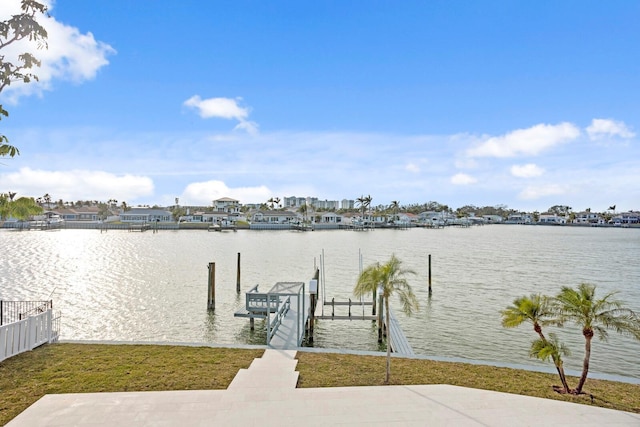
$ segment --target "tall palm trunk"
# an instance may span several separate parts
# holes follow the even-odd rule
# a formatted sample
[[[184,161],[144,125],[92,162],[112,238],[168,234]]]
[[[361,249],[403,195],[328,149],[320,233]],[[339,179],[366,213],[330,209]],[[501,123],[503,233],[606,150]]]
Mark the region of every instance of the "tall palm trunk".
[[[591,344],[592,338],[594,334],[592,329],[586,329],[582,331],[585,338],[585,356],[583,362],[583,368],[581,376],[578,385],[575,390],[575,394],[581,394],[583,386],[586,381],[589,369],[589,365],[591,349]]]
[[[385,384],[389,384],[390,378],[390,372],[391,350],[391,333],[389,325],[390,316],[389,299],[387,296],[385,299],[385,313],[386,311],[385,319],[385,323],[387,338],[387,347],[386,370],[386,377]]]

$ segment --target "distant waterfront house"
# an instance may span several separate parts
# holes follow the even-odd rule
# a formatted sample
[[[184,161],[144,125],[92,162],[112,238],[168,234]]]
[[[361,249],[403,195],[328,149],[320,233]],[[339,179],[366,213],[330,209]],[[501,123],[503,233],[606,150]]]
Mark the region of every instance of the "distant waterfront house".
[[[532,222],[532,218],[531,214],[523,213],[518,213],[514,214],[509,214],[505,223],[512,224],[529,224]]]
[[[240,212],[240,202],[234,199],[226,197],[224,197],[213,201],[213,207],[215,212],[223,212],[231,214],[236,213],[236,214]]]
[[[602,219],[598,213],[585,211],[576,214],[573,223],[582,224],[596,224],[602,222]]]
[[[199,223],[203,222],[203,212],[194,212],[192,215],[187,209],[187,215],[180,216],[179,221],[180,222]]]
[[[444,225],[448,223],[453,223],[458,218],[451,213],[447,211],[438,211],[440,212],[432,211],[427,211],[419,214],[418,217],[419,222],[429,225]]]
[[[221,213],[206,213],[202,215],[202,221],[208,223],[219,224],[223,224],[227,225],[236,222],[238,218],[238,214],[225,213],[219,212]]]
[[[339,215],[333,212],[327,212],[322,214],[320,222],[323,223],[338,224],[342,223],[343,219],[342,215]]]
[[[615,224],[640,224],[640,212],[629,211],[627,212],[621,213],[612,218],[611,222]]]
[[[173,222],[173,215],[168,211],[160,209],[146,208],[133,208],[120,214],[120,221],[128,223],[143,223],[166,222]]]
[[[387,221],[397,224],[402,224],[406,225],[418,222],[418,215],[413,214],[409,213],[399,213],[397,214],[393,214],[388,216]]]
[[[101,218],[99,214],[99,208],[96,206],[81,206],[83,207],[71,208],[66,208],[55,210],[50,212],[58,215],[66,221],[85,221],[89,222],[94,221],[99,221]]]
[[[502,223],[503,221],[503,217],[499,215],[484,215],[482,216],[487,222],[488,223]]]
[[[286,211],[258,211],[252,215],[252,221],[258,223],[273,223],[282,224],[299,222],[302,218],[302,216],[296,212]]]
[[[555,214],[545,213],[547,214],[541,214],[539,218],[538,223],[543,224],[565,224],[566,222],[566,218],[564,217],[559,216]]]

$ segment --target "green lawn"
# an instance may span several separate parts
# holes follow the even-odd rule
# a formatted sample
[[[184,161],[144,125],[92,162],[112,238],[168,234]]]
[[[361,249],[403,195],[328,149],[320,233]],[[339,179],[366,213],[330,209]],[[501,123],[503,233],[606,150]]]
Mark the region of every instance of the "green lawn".
[[[64,343],[43,346],[0,363],[0,426],[5,424],[45,394],[57,393],[217,389],[226,389],[239,369],[248,367],[253,359],[262,355],[263,350],[257,350],[175,346],[72,344]],[[589,379],[584,390],[594,396],[593,403],[590,396],[566,396],[555,393],[551,386],[560,383],[555,375],[504,368],[456,363],[394,358],[392,362],[391,384],[448,384],[486,389],[595,405],[640,413],[640,385]],[[299,387],[320,387],[382,385],[385,371],[385,357],[298,352]],[[569,378],[571,385],[578,381],[574,378]]]

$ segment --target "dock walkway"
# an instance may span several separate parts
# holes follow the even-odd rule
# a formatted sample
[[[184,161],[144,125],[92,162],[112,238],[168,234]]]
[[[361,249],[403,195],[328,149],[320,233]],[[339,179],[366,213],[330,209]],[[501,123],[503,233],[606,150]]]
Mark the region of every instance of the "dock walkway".
[[[390,337],[389,342],[391,347],[391,351],[397,354],[405,356],[416,356],[402,329],[399,323],[392,310],[390,310],[390,323],[389,321]]]

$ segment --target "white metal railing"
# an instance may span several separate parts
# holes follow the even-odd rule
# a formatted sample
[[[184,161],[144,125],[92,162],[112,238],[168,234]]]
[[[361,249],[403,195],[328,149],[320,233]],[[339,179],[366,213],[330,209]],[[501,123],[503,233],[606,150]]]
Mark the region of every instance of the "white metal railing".
[[[19,321],[0,326],[0,362],[8,358],[24,352],[32,350],[37,347],[46,343],[56,341],[58,337],[53,327],[54,320],[52,310],[48,309],[47,311],[24,319]]]
[[[263,293],[258,292],[258,285],[257,285],[245,294],[246,299],[245,303],[246,311],[254,313],[261,312],[265,313],[278,311],[279,295],[275,294]]]
[[[271,339],[276,333],[290,307],[290,302],[291,298],[289,295],[282,303],[278,297],[277,301],[276,310],[272,321],[269,310],[267,313],[267,345],[269,345]]]

